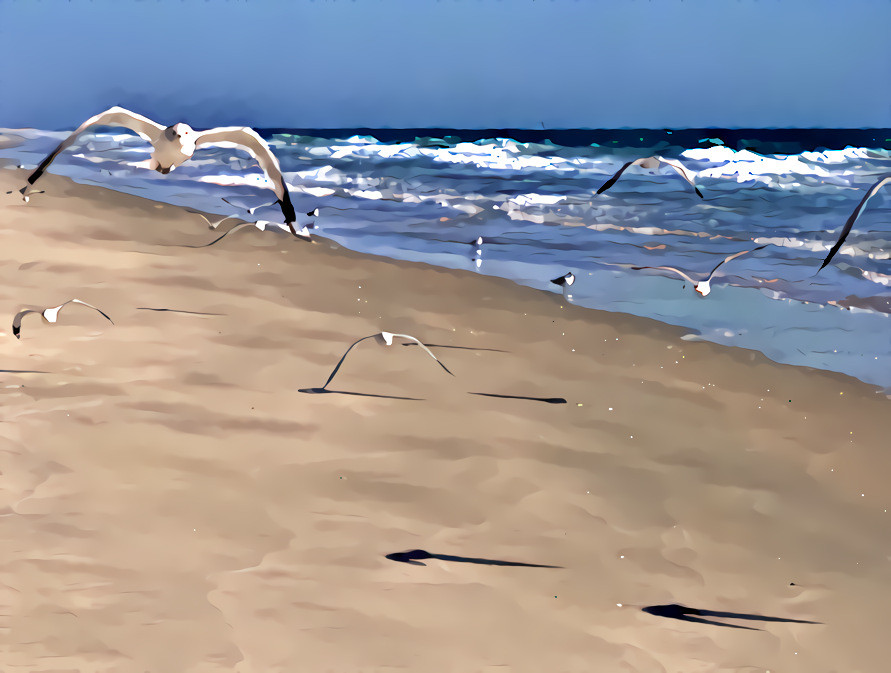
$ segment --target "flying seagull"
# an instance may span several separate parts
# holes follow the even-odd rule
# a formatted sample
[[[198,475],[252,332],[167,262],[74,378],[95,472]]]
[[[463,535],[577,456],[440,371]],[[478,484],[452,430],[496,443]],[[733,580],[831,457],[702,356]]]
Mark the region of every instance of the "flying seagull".
[[[79,135],[91,126],[121,126],[131,129],[153,145],[149,168],[165,175],[190,158],[198,147],[209,145],[237,146],[249,152],[257,161],[271,182],[286,223],[293,233],[298,235],[292,224],[297,218],[277,159],[267,144],[253,129],[246,127],[220,127],[202,131],[196,131],[186,124],[180,123],[165,127],[141,115],[117,106],[88,119],[64,140],[41,163],[28,179],[28,184],[20,190],[26,202],[34,184],[43,174],[58,154],[73,144]]]
[[[672,271],[680,276],[694,286],[695,291],[705,298],[711,291],[710,284],[711,279],[719,267],[728,262],[738,257],[768,247],[763,245],[750,250],[746,250],[732,254],[726,257],[714,267],[705,279],[700,281],[696,281],[684,272],[676,268],[667,266],[632,266],[631,268],[635,270],[648,269],[656,269]]]
[[[234,226],[223,234],[206,244],[192,245],[186,245],[181,247],[198,248],[209,247],[217,243],[229,235],[237,231],[250,227],[254,227],[261,231],[277,229],[283,230],[283,226],[273,222],[262,220],[255,222],[243,222]],[[310,230],[311,224],[303,226],[302,229],[296,232],[296,237],[309,241],[313,241]]]
[[[565,287],[574,285],[575,279],[574,273],[570,272],[565,275],[554,279],[550,281],[551,283]]]
[[[203,219],[207,222],[210,229],[216,229],[222,223],[229,219],[241,219],[236,215],[229,215],[222,218],[214,222],[209,219],[205,214],[199,211],[189,210],[189,212],[199,215]]]
[[[99,309],[92,305],[75,298],[54,307],[42,309],[26,309],[21,311],[15,315],[12,325],[13,335],[20,340],[21,323],[24,316],[31,313],[39,313],[47,323],[56,323],[61,309],[65,306],[72,303],[83,305],[98,312],[113,324],[113,320],[109,316]]]
[[[23,195],[24,200],[27,204],[30,198],[30,194],[36,194],[45,193],[45,190],[32,190],[27,193],[29,194],[25,194],[20,190],[19,190]],[[12,194],[17,190],[11,190],[6,192],[6,194]]]
[[[324,390],[331,382],[343,363],[349,353],[355,346],[363,341],[370,339],[374,339],[377,344],[388,346],[392,346],[394,338],[405,339],[418,345],[432,358],[449,374],[454,376],[450,370],[440,361],[436,357],[421,341],[414,337],[406,334],[398,334],[382,331],[382,332],[361,338],[352,343],[336,365],[325,383],[320,390]]]
[[[837,241],[830,250],[817,273],[830,263],[831,260],[841,247],[861,212],[871,198],[885,185],[891,183],[891,173],[881,177],[876,183],[872,185],[858,205],[854,210],[847,220]]]
[[[690,171],[679,162],[680,161],[667,159],[660,156],[656,155],[650,157],[640,158],[626,163],[605,183],[596,191],[598,195],[610,188],[629,167],[634,166],[640,166],[646,169],[658,169],[661,163],[673,168],[677,172],[692,186],[699,197],[703,198],[702,194],[695,184],[693,179],[695,174]]]

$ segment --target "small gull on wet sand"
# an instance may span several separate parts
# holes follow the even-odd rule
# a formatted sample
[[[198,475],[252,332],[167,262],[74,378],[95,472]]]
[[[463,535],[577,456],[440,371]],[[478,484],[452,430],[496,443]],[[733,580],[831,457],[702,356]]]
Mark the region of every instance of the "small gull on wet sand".
[[[726,257],[714,267],[705,279],[697,282],[686,273],[674,267],[666,266],[631,266],[633,270],[652,269],[667,270],[677,274],[687,281],[693,284],[695,291],[705,298],[711,291],[710,282],[717,269],[726,263],[738,257],[767,247],[766,244],[752,249],[735,253]]]
[[[25,316],[31,313],[39,313],[46,323],[56,323],[61,309],[65,306],[72,303],[83,305],[98,312],[113,324],[113,320],[105,313],[96,307],[92,305],[75,298],[67,301],[57,306],[43,309],[26,309],[21,311],[14,316],[12,327],[13,333],[16,338],[20,339],[21,326],[22,320]]]
[[[657,169],[663,164],[670,167],[680,174],[694,189],[697,195],[701,198],[704,197],[694,182],[694,178],[695,174],[684,166],[679,161],[667,159],[660,156],[656,155],[650,157],[640,158],[626,163],[605,183],[595,193],[600,194],[612,187],[615,183],[626,170],[633,166],[639,166],[645,169]]]
[[[549,282],[561,286],[565,287],[574,285],[575,279],[574,273],[570,272],[562,276],[554,279]]]

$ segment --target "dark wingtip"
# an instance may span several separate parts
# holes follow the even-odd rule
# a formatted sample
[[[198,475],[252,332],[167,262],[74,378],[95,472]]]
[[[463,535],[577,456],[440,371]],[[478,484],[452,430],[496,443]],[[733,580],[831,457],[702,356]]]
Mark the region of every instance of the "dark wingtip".
[[[13,325],[13,335],[18,339],[20,339],[20,327],[18,326]]]
[[[699,197],[704,199],[704,198],[701,192],[698,188],[694,187],[696,193]]]

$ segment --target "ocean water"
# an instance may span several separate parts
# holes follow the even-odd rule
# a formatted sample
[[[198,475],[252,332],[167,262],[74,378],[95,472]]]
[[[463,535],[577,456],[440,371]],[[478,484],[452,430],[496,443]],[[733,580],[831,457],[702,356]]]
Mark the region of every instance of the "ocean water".
[[[427,131],[298,132],[278,129],[262,132],[278,155],[298,213],[320,208],[313,232],[357,251],[502,277],[530,287],[551,291],[580,306],[639,315],[687,328],[686,340],[700,339],[760,351],[777,362],[842,372],[889,391],[891,387],[891,192],[887,189],[872,198],[830,266],[815,274],[847,218],[879,176],[891,172],[891,140],[887,131],[816,132],[748,131],[501,132]],[[150,146],[129,130],[111,129],[83,134],[78,143],[58,157],[49,170],[80,182],[248,220],[282,221],[275,197],[255,160],[239,149],[207,147],[166,177],[147,169]],[[0,157],[30,169],[68,134],[34,130],[4,130],[21,144],[0,151]],[[694,174],[703,199],[674,170],[630,168],[612,188],[599,196],[595,191],[627,161],[654,154],[681,161]],[[630,269],[634,266],[673,266],[704,277],[725,255],[763,245],[767,247],[729,262],[716,272],[709,297],[700,297],[689,283],[670,271]],[[565,290],[549,281],[572,271],[577,281]]]

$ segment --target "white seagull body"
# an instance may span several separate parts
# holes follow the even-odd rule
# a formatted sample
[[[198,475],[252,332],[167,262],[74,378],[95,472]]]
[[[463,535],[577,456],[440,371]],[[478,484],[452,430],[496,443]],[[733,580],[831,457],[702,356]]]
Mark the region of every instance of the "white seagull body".
[[[149,167],[165,175],[192,157],[197,148],[206,145],[237,146],[249,152],[258,162],[270,181],[288,226],[296,234],[292,225],[296,217],[287,187],[284,181],[278,161],[268,145],[253,129],[246,127],[220,127],[198,132],[186,124],[180,123],[165,127],[143,116],[120,107],[114,107],[88,119],[73,132],[50,154],[46,157],[28,179],[28,183],[21,191],[26,201],[33,191],[32,187],[60,152],[72,145],[80,134],[91,126],[120,126],[130,129],[152,144],[154,150],[151,155]]]
[[[43,309],[26,309],[21,311],[14,316],[12,327],[13,333],[16,338],[21,339],[20,335],[22,319],[27,315],[31,313],[39,313],[45,322],[50,323],[56,323],[61,309],[68,304],[81,304],[98,312],[113,324],[114,324],[110,317],[98,308],[92,305],[75,298],[65,302],[57,306]]]
[[[866,194],[847,220],[837,241],[830,250],[817,273],[830,263],[831,260],[841,247],[866,204],[884,185],[891,184],[891,173],[882,177],[870,187]]]
[[[738,257],[768,247],[763,245],[750,250],[746,250],[732,254],[726,257],[714,267],[704,280],[696,281],[685,272],[674,267],[666,266],[632,266],[631,268],[635,270],[648,269],[656,269],[674,272],[694,286],[695,291],[703,297],[707,296],[711,292],[710,282],[717,269],[726,263]]]
[[[633,166],[639,166],[645,169],[657,169],[663,164],[672,168],[687,182],[692,186],[699,197],[703,198],[702,194],[696,185],[694,181],[695,174],[678,161],[667,159],[660,156],[656,155],[650,157],[640,158],[626,163],[605,183],[597,190],[597,194],[601,193],[613,186],[613,185],[627,169]]]

